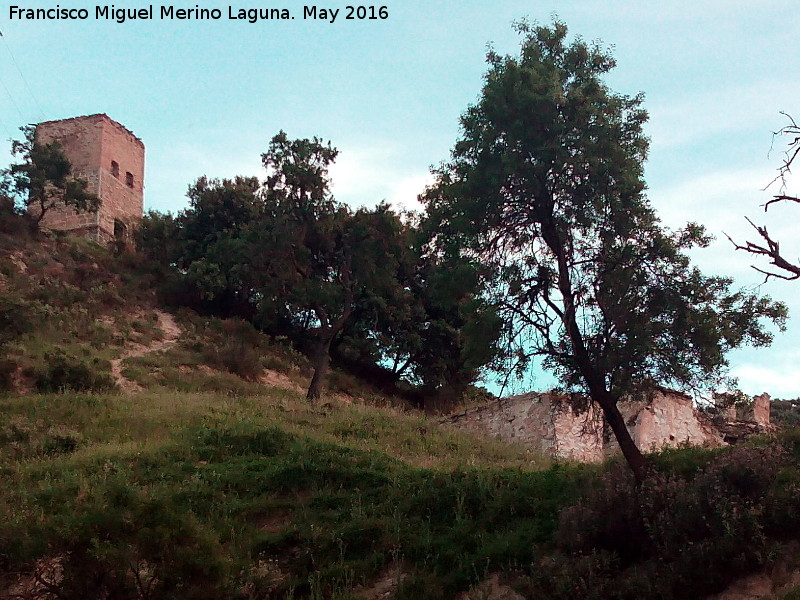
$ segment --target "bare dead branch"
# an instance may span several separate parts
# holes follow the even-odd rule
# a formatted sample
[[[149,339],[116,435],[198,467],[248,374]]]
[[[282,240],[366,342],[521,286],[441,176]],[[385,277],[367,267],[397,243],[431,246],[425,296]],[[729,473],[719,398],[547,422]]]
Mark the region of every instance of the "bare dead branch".
[[[764,242],[764,245],[748,241],[743,245],[736,243],[727,233],[725,234],[736,250],[743,250],[751,254],[764,256],[768,257],[773,265],[789,274],[767,271],[754,266],[752,268],[766,276],[765,282],[771,277],[787,280],[794,280],[800,278],[800,265],[792,263],[783,257],[780,252],[780,243],[772,239],[765,226],[756,226],[751,219],[744,217],[758,233]]]
[[[763,205],[766,213],[769,207],[769,206],[777,202],[786,201],[800,203],[800,197],[791,196],[787,195],[777,195]]]
[[[781,253],[779,243],[771,237],[765,226],[757,226],[746,216],[747,221],[758,233],[762,241],[759,243],[747,241],[744,245],[734,242],[731,237],[725,234],[736,250],[743,250],[754,255],[766,256],[779,271],[767,270],[754,266],[754,270],[765,275],[765,283],[772,277],[785,280],[795,280],[800,278],[800,262],[787,260]],[[788,202],[800,203],[800,197],[787,193],[787,177],[791,172],[791,166],[800,154],[800,128],[794,118],[785,112],[780,112],[789,120],[789,124],[774,132],[770,152],[771,152],[778,137],[789,137],[782,164],[778,167],[778,175],[763,189],[766,190],[780,180],[780,187],[779,192],[763,205],[765,213],[773,203]]]

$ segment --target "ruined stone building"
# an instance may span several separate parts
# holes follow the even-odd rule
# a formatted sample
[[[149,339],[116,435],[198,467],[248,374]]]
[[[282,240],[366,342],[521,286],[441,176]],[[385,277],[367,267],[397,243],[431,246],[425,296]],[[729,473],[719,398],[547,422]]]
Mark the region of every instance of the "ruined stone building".
[[[55,141],[60,143],[66,156],[71,162],[74,176],[88,180],[90,191],[98,196],[103,203],[97,213],[77,213],[71,207],[57,207],[45,214],[41,224],[46,228],[69,231],[87,237],[99,243],[107,243],[114,240],[126,240],[143,215],[144,143],[124,126],[102,113],[41,123],[36,126],[36,138],[43,143]]]
[[[591,403],[585,409],[575,410],[566,396],[551,392],[524,394],[500,399],[490,404],[471,408],[448,417],[445,421],[459,428],[527,446],[536,451],[560,458],[585,462],[598,462],[619,451],[616,439],[603,419],[602,411]],[[736,406],[724,404],[705,412],[695,407],[690,396],[659,387],[649,399],[622,401],[618,406],[636,444],[644,452],[682,445],[696,445],[716,447],[735,442],[746,435],[770,430],[770,399],[768,393],[755,397],[752,402]]]

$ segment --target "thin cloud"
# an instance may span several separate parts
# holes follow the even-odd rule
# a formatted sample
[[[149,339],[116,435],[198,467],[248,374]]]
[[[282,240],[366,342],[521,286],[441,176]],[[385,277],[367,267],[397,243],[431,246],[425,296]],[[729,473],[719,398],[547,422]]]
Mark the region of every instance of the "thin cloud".
[[[796,368],[797,362],[800,357],[796,352],[779,358],[774,355],[778,353],[773,351],[770,355],[769,365],[751,363],[739,366],[733,369],[732,374],[738,378],[740,389],[751,396],[766,391],[773,397],[786,399],[800,397],[800,372]],[[779,364],[774,364],[777,359]]]
[[[784,79],[753,82],[746,85],[735,85],[684,93],[679,96],[647,103],[650,119],[647,129],[655,151],[695,144],[714,139],[726,134],[740,134],[746,131],[763,130],[765,135],[765,155],[768,148],[769,132],[778,128],[783,121],[778,111],[791,108],[782,104],[800,96],[800,82],[788,77]]]
[[[344,148],[336,163],[330,170],[333,191],[337,199],[353,206],[373,206],[382,201],[388,202],[398,209],[418,210],[422,207],[417,201],[417,196],[424,191],[426,185],[432,182],[432,177],[427,169],[423,170],[409,165],[403,150],[388,144],[380,146],[351,149]]]

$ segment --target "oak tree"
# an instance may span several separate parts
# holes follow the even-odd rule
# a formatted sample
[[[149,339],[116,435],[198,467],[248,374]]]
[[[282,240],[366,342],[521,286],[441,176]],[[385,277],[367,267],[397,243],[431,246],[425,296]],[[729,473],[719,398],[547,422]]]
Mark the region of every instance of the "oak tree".
[[[645,195],[643,168],[649,145],[642,128],[647,118],[640,95],[631,97],[611,92],[603,78],[616,65],[612,56],[598,45],[578,40],[567,42],[567,26],[557,21],[551,26],[517,25],[523,41],[518,57],[488,52],[488,70],[479,100],[461,116],[462,133],[452,152],[452,159],[436,171],[437,182],[423,197],[430,216],[439,223],[440,244],[461,244],[463,255],[477,257],[497,273],[492,292],[505,319],[507,336],[522,339],[517,352],[539,359],[558,376],[565,391],[581,391],[600,407],[638,481],[645,477],[649,466],[631,436],[617,406],[622,397],[645,393],[656,384],[683,389],[711,385],[725,373],[725,351],[748,342],[760,346],[772,341],[763,319],[782,325],[786,307],[749,293],[731,290],[731,279],[705,276],[691,265],[685,250],[709,243],[702,227],[693,223],[676,232],[664,229]]]
[[[306,396],[311,401],[320,398],[329,366],[331,345],[351,321],[357,305],[368,294],[386,297],[388,288],[396,287],[402,247],[400,243],[402,226],[399,217],[386,205],[354,211],[335,200],[330,191],[328,170],[339,152],[318,138],[291,140],[283,131],[272,139],[262,160],[269,173],[264,192],[265,207],[262,227],[252,232],[260,238],[253,258],[267,276],[260,285],[262,314],[269,306],[274,314],[287,313],[292,320],[301,320],[312,343],[312,363],[314,371]]]

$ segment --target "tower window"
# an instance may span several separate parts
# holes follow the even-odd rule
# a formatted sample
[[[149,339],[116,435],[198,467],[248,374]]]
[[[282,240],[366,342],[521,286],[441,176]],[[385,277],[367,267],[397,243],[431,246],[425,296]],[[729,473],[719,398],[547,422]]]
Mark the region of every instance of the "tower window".
[[[135,187],[134,186],[134,177],[132,173],[128,172],[126,172],[126,185],[131,188]]]
[[[120,173],[119,164],[115,161],[111,161],[111,171],[112,175],[116,178],[119,178]]]

